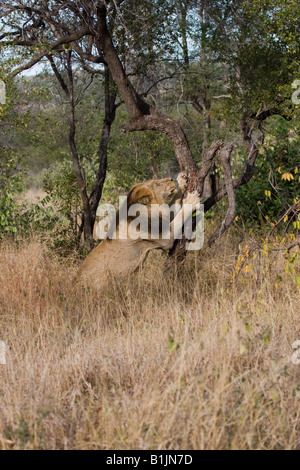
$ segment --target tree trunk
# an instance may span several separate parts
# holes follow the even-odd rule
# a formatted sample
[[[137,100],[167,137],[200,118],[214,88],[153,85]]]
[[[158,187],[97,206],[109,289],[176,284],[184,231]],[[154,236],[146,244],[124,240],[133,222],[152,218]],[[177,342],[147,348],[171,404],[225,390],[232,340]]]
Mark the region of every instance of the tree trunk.
[[[170,138],[174,146],[175,154],[180,166],[181,170],[187,172],[190,179],[189,186],[191,188],[195,187],[197,175],[197,167],[192,155],[185,133],[179,124],[161,113],[144,101],[142,97],[138,95],[125,73],[124,69],[113,44],[106,22],[106,5],[100,4],[97,9],[97,13],[99,26],[99,34],[97,40],[102,51],[104,59],[121,94],[130,117],[130,123],[124,127],[123,131],[138,131],[149,130],[162,132]]]
[[[104,79],[105,77],[105,114],[98,151],[99,165],[96,179],[92,190],[90,196],[88,195],[84,171],[80,162],[76,141],[76,121],[75,110],[74,87],[72,67],[72,52],[68,50],[67,60],[68,85],[66,84],[51,55],[46,55],[61,87],[68,99],[70,107],[70,115],[69,144],[73,158],[74,168],[83,206],[83,212],[82,219],[77,238],[76,247],[80,246],[81,237],[83,232],[85,244],[88,249],[92,249],[94,244],[93,235],[94,226],[96,219],[96,212],[101,198],[107,170],[107,153],[110,134],[112,124],[115,118],[117,105],[115,104],[117,93],[110,72],[107,66],[105,68]]]
[[[101,137],[98,149],[98,157],[99,163],[97,177],[90,196],[91,220],[93,229],[96,219],[96,213],[102,194],[107,172],[107,159],[108,145],[110,137],[111,127],[115,119],[117,106],[116,101],[117,92],[107,65],[105,68],[105,115],[103,124]]]
[[[70,107],[70,118],[69,139],[69,143],[72,154],[74,166],[77,182],[79,188],[84,210],[83,221],[84,226],[83,227],[84,239],[87,243],[92,245],[93,236],[91,212],[89,202],[89,198],[87,192],[86,183],[83,171],[80,164],[78,151],[75,138],[76,132],[75,107],[74,92],[74,87],[72,67],[71,58],[71,51],[69,51],[67,57],[67,67],[69,82],[68,94]]]
[[[218,151],[224,147],[222,157],[226,180],[225,185],[208,199],[204,202],[206,211],[227,194],[229,194],[229,208],[221,230],[227,229],[234,217],[235,209],[234,190],[253,176],[255,162],[258,151],[251,138],[252,130],[247,128],[248,120],[245,118],[243,134],[244,141],[248,146],[249,152],[245,170],[238,180],[232,180],[230,164],[230,156],[233,149],[233,144],[225,144],[221,141],[214,142],[204,153],[200,170],[198,169],[190,149],[185,133],[179,124],[161,113],[144,101],[142,97],[138,95],[127,76],[113,44],[112,39],[108,30],[106,20],[107,9],[103,2],[97,5],[98,31],[96,42],[111,73],[114,81],[123,98],[130,117],[130,122],[124,127],[123,131],[137,131],[150,130],[164,133],[171,139],[178,162],[182,171],[186,171],[188,175],[188,191],[197,190],[201,197],[203,193],[205,181],[213,163],[213,159]],[[178,260],[184,259],[186,253],[185,246],[185,240],[177,240],[170,253]],[[207,106],[204,113],[205,126],[210,128],[209,106]],[[201,10],[205,9],[206,4],[203,0]]]

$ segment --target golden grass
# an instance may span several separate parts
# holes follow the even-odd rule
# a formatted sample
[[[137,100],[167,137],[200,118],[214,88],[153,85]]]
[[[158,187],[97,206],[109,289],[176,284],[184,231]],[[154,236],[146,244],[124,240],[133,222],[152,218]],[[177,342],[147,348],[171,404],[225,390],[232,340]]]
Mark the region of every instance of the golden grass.
[[[19,249],[3,242],[0,249],[0,338],[7,344],[7,366],[0,366],[0,449],[295,449],[300,448],[300,366],[292,363],[292,343],[300,338],[299,309],[299,292],[293,274],[286,273],[281,252],[256,259],[255,269],[260,270],[259,282],[252,271],[242,273],[232,283],[232,274],[236,261],[236,251],[227,238],[214,256],[213,251],[191,255],[183,269],[165,276],[158,258],[150,260],[146,268],[127,284],[118,286],[108,295],[98,296],[91,292],[73,294],[72,281],[77,268],[74,263],[64,264],[34,239]],[[277,275],[283,279],[275,286]]]

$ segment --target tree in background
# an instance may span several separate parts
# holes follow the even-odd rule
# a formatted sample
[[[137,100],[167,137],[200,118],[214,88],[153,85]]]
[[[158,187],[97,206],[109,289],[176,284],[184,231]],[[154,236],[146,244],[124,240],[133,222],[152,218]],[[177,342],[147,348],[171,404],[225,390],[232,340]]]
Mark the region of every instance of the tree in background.
[[[74,109],[73,76],[72,67],[74,62],[90,73],[106,72],[114,83],[110,96],[117,90],[127,109],[130,122],[123,127],[124,132],[153,131],[163,133],[171,140],[179,167],[189,175],[189,190],[196,189],[203,198],[205,182],[217,163],[223,176],[223,186],[211,185],[209,198],[203,201],[207,212],[227,195],[228,199],[227,213],[219,228],[212,236],[211,242],[217,240],[236,218],[236,191],[254,176],[256,162],[265,132],[263,124],[270,116],[277,114],[289,119],[293,111],[290,98],[291,84],[296,76],[299,53],[298,31],[295,26],[293,7],[286,9],[280,1],[266,0],[261,10],[257,2],[230,1],[222,2],[190,1],[147,1],[142,3],[132,0],[125,1],[33,2],[29,0],[25,2],[0,2],[5,25],[0,38],[3,50],[21,50],[22,65],[12,68],[15,75],[47,57],[70,103],[70,130],[69,137],[77,180],[84,208],[84,231],[86,240],[90,240],[95,213],[90,201],[100,202],[97,180],[92,195],[88,196],[76,144],[76,123]],[[158,110],[161,101],[154,92],[166,80],[174,81],[180,74],[185,78],[178,83],[182,85],[182,95],[201,116],[203,123],[203,139],[200,159],[193,154],[185,132],[177,120]],[[57,64],[66,55],[67,84]],[[211,86],[212,77],[221,69],[224,77],[221,85],[219,76],[215,76],[215,88]],[[183,244],[178,243],[175,252],[181,252]],[[221,130],[220,135],[212,131],[212,127]],[[156,70],[160,70],[160,76],[155,78]],[[102,165],[99,157],[99,171]]]

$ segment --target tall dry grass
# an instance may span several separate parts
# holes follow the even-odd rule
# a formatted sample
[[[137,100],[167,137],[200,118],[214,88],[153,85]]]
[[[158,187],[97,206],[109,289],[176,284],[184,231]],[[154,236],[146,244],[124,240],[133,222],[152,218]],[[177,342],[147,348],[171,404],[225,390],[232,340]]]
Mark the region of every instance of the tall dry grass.
[[[2,243],[0,250],[0,338],[7,344],[7,366],[0,366],[0,449],[293,449],[300,448],[300,366],[292,363],[292,343],[300,338],[299,309],[299,294],[293,274],[285,272],[284,254],[280,252],[254,260],[257,272],[243,272],[232,282],[232,274],[236,261],[236,250],[227,238],[217,251],[191,255],[184,267],[168,275],[162,271],[159,256],[150,259],[144,271],[128,282],[101,296],[88,292],[73,293],[71,284],[77,268],[75,263],[66,264],[49,253],[45,247],[33,240],[18,248]]]

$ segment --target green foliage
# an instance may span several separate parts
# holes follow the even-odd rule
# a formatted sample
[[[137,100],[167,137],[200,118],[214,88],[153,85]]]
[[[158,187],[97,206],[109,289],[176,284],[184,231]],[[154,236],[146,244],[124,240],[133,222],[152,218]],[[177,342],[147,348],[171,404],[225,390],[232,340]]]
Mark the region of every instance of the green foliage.
[[[43,181],[43,188],[49,196],[49,199],[64,219],[65,218],[74,227],[77,218],[80,212],[81,203],[79,190],[77,185],[76,178],[72,162],[67,160],[54,166],[53,166],[44,172]]]
[[[175,174],[179,170],[172,145],[169,139],[162,134],[152,132],[120,133],[119,128],[125,123],[128,118],[126,112],[118,116],[110,142],[108,154],[108,170],[113,180],[117,182],[117,186],[128,190],[134,183],[164,175],[168,176],[172,173]]]
[[[224,2],[211,1],[209,7],[209,30],[207,34],[209,46],[213,53],[212,58],[216,63],[226,64],[227,68],[224,81],[231,93],[232,97],[227,108],[228,116],[233,116],[249,109],[258,110],[263,103],[265,107],[275,107],[283,112],[288,113],[290,109],[290,88],[299,71],[299,2],[295,1],[269,0],[245,2],[244,0]]]
[[[68,141],[69,125],[69,106],[53,75],[47,73],[43,73],[35,77],[29,77],[20,84],[20,91],[25,101],[24,105],[26,109],[27,117],[25,125],[18,126],[14,139],[14,143],[24,156],[24,160],[30,168],[27,184],[41,184],[39,177],[40,172],[53,164],[57,164],[67,160],[71,161],[70,150]],[[92,162],[96,155],[99,142],[99,131],[102,125],[103,114],[102,110],[103,100],[103,91],[101,87],[101,79],[95,79],[87,91],[82,93],[88,77],[78,73],[79,77],[74,79],[81,98],[76,107],[76,116],[79,124],[76,130],[76,140],[81,159]]]
[[[124,3],[122,1],[119,10],[120,14],[112,15],[109,19],[109,26],[114,36],[114,43],[122,59],[136,72],[145,74],[151,72],[151,68],[156,61],[160,61],[174,53],[176,47],[174,33],[174,20],[176,23],[176,9],[173,1],[157,0],[129,0]]]
[[[4,148],[0,148],[0,239],[8,234],[17,232],[18,226],[16,215],[17,213],[18,207],[15,201],[15,195],[20,191],[21,187],[20,178],[18,170],[18,159]]]
[[[52,246],[57,249],[63,254],[67,254],[74,249],[78,247],[78,239],[81,233],[80,228],[83,215],[83,207],[72,161],[69,159],[51,166],[43,172],[43,188],[47,194],[46,200],[48,204],[54,207],[58,223],[56,226]],[[84,160],[84,170],[87,183],[87,188],[89,192],[93,184],[97,166],[97,162],[95,158],[92,162]]]
[[[271,109],[290,119],[295,110],[291,100],[291,83],[299,77],[299,2],[280,0],[237,0],[201,2],[172,0],[129,1],[110,4],[112,9],[108,22],[119,56],[137,91],[142,94],[153,86],[146,99],[181,124],[187,134],[196,162],[200,164],[204,148],[216,139],[237,140],[236,150],[231,157],[234,177],[240,176],[245,163],[245,153],[239,140],[240,122],[245,113]],[[68,144],[69,119],[69,106],[53,74],[45,71],[37,77],[29,77],[7,82],[8,96],[7,105],[0,107],[0,143],[5,149],[12,147],[29,167],[27,185],[42,181],[48,197],[34,206],[16,204],[16,199],[21,189],[20,161],[6,153],[0,164],[1,190],[0,200],[1,214],[1,233],[15,233],[21,226],[25,233],[32,228],[43,231],[50,230],[60,221],[54,238],[61,247],[65,238],[69,247],[73,246],[79,233],[83,211]],[[275,116],[265,124],[266,139],[258,157],[256,173],[249,185],[241,187],[237,192],[237,214],[242,222],[249,226],[275,222],[299,196],[299,139],[295,116],[291,122]],[[113,126],[108,152],[108,176],[104,187],[103,198],[113,202],[120,191],[129,189],[132,184],[150,178],[174,175],[179,169],[170,140],[161,134],[148,132],[122,134],[119,129],[129,120],[123,106],[118,108],[117,119]],[[104,113],[104,91],[101,73],[93,78],[77,64],[74,74],[77,128],[76,142],[90,191],[97,169],[97,151]],[[2,40],[0,79],[30,58],[37,51],[15,47],[9,48]],[[29,20],[26,9],[9,14],[6,21],[16,24]],[[222,216],[227,204],[225,200],[211,211],[209,217]],[[52,34],[46,25],[41,34],[45,39]],[[292,228],[295,220],[289,216],[286,225]],[[12,141],[12,146],[7,146],[7,139]],[[62,66],[62,77],[67,78]],[[56,209],[51,214],[50,204]]]
[[[43,172],[43,189],[46,190],[48,203],[54,206],[58,221],[52,241],[52,246],[62,254],[68,255],[73,249],[77,247],[77,239],[80,228],[80,223],[83,211],[80,195],[72,162],[69,159],[52,166]]]
[[[264,147],[264,151],[259,153],[256,169],[256,173],[250,184],[242,187],[236,192],[237,202],[237,214],[241,220],[249,227],[254,225],[258,226],[265,220],[270,223],[275,223],[282,214],[299,199],[299,192],[300,184],[299,173],[300,175],[299,154],[300,140],[296,124],[297,121],[288,122],[277,116],[269,120],[268,129],[268,133]],[[290,215],[285,222],[293,228]]]
[[[1,149],[0,154],[0,239],[7,237],[27,237],[32,233],[49,233],[54,227],[58,218],[54,215],[51,207],[47,207],[48,199],[43,200],[36,204],[31,204],[26,201],[20,202],[21,194],[24,189],[24,170],[20,169],[20,159],[5,149]]]
[[[26,101],[24,91],[19,81],[15,83],[10,79],[6,79],[6,105],[0,105],[0,239],[7,237],[28,237],[32,232],[36,232],[45,234],[52,230],[58,218],[53,214],[52,208],[47,206],[47,201],[41,201],[37,204],[32,204],[22,199],[22,194],[25,190],[25,183],[27,172],[23,154],[17,147],[18,137],[23,130],[28,128],[28,115],[26,109]]]

